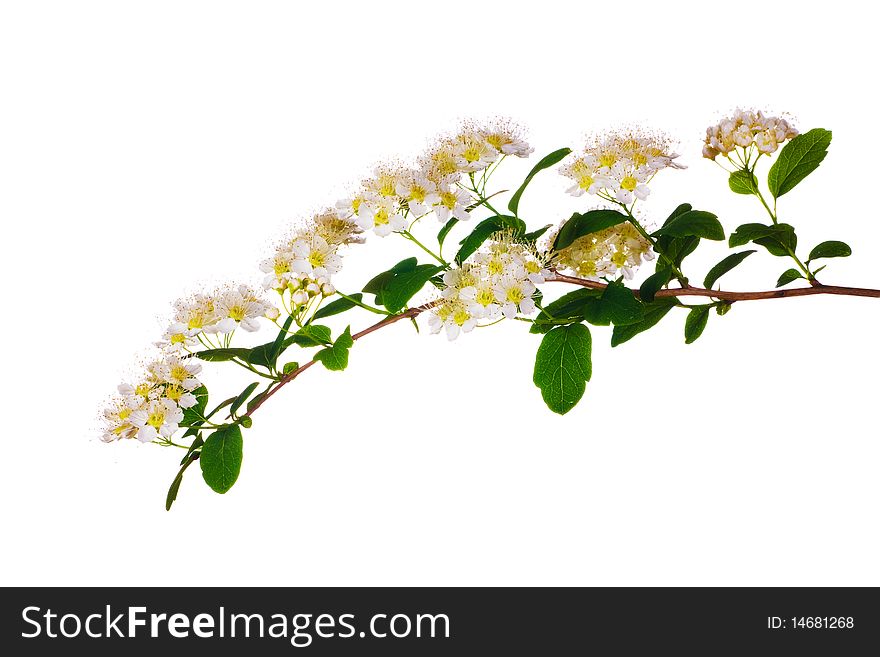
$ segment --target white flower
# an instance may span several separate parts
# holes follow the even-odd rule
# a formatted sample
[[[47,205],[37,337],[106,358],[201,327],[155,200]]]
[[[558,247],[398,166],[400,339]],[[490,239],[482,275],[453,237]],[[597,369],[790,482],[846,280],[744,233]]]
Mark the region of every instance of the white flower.
[[[259,329],[258,318],[263,316],[273,307],[257,297],[249,287],[243,285],[238,287],[231,288],[222,293],[215,301],[216,314],[220,319],[214,324],[204,329],[206,333],[229,333],[235,330],[239,325],[245,330],[251,332]]]
[[[481,320],[495,320],[501,312],[501,307],[496,301],[496,297],[494,287],[490,280],[480,280],[476,284],[461,289],[460,294],[460,298],[467,303],[467,310],[474,317]]]
[[[459,170],[467,172],[474,172],[486,168],[498,158],[499,151],[488,142],[478,133],[467,133],[459,136],[453,147]]]
[[[361,204],[356,220],[359,227],[364,230],[372,229],[375,234],[382,237],[386,236],[393,232],[404,230],[407,226],[407,221],[399,211],[398,205],[391,199],[382,198],[370,201]]]
[[[501,304],[502,312],[507,319],[514,319],[519,311],[524,314],[532,314],[536,308],[531,296],[536,290],[535,286],[530,281],[518,279],[513,276],[506,275],[501,277],[494,287],[496,300]]]
[[[421,216],[430,211],[432,205],[439,201],[435,183],[420,173],[414,173],[409,176],[400,180],[397,184],[397,194],[406,202],[411,213],[416,217]]]
[[[133,438],[138,434],[139,427],[132,423],[131,416],[139,405],[133,408],[130,404],[130,399],[122,397],[117,397],[111,403],[110,407],[104,410],[105,430],[101,438],[105,442],[110,442],[124,438]]]
[[[160,436],[169,439],[179,428],[179,424],[183,419],[183,412],[173,400],[166,398],[161,398],[149,402],[145,409],[134,411],[129,416],[133,425],[138,426],[137,438],[142,442],[151,442]]]
[[[341,269],[342,259],[336,252],[336,247],[331,245],[320,235],[313,234],[297,238],[292,245],[292,253],[294,258],[291,264],[292,269],[297,273],[312,276],[330,277]]]
[[[196,337],[199,331],[192,329],[188,329],[186,325],[180,322],[174,322],[166,329],[161,340],[155,344],[161,348],[171,353],[178,353],[198,344]]]
[[[439,221],[446,223],[451,217],[463,221],[470,219],[470,214],[467,208],[473,203],[473,198],[463,189],[445,186],[440,188],[438,203],[434,207],[434,211]]]
[[[768,154],[774,152],[783,142],[796,136],[798,132],[786,119],[773,116],[765,116],[762,112],[737,109],[732,116],[707,129],[703,147],[703,156],[709,159],[714,159],[720,154],[727,156],[738,147],[744,150],[745,162],[749,157],[748,151],[754,146],[759,153]]]
[[[433,308],[428,318],[430,333],[439,333],[441,329],[445,329],[447,338],[451,341],[457,338],[461,332],[469,333],[477,326],[477,318],[472,316],[467,307],[462,303],[454,301],[444,301]]]
[[[519,157],[527,157],[534,150],[521,136],[518,128],[506,122],[496,122],[495,124],[481,128],[479,132],[486,141],[501,153],[505,155],[513,155]]]
[[[616,199],[627,206],[637,198],[641,200],[646,200],[650,192],[645,182],[650,176],[652,172],[645,166],[635,167],[628,166],[621,162],[617,162],[610,168],[609,177],[611,184],[610,188],[614,191]]]
[[[283,249],[279,249],[272,258],[265,259],[260,264],[260,270],[266,274],[262,285],[266,289],[282,290],[286,288],[292,277],[293,271],[293,263],[295,256],[291,250]]]
[[[208,296],[199,294],[187,299],[175,302],[175,309],[174,322],[183,325],[195,335],[201,332],[207,327],[215,323],[221,318],[217,316],[215,300]]]

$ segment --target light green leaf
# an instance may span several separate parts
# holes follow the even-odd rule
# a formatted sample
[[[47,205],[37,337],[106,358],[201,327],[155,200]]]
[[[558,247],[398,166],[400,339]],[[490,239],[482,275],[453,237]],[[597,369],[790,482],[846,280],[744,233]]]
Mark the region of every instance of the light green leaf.
[[[209,397],[208,390],[203,384],[192,391],[192,393],[196,398],[196,404],[189,408],[183,409],[183,418],[181,422],[181,426],[194,427],[202,424],[205,419],[205,413]]]
[[[540,388],[544,401],[553,412],[564,414],[573,408],[583,395],[591,374],[591,337],[589,329],[582,324],[573,324],[554,328],[545,335],[537,352],[533,378],[535,385]]]
[[[293,335],[288,338],[284,341],[284,345],[296,344],[304,348],[325,345],[332,343],[332,333],[330,328],[324,325],[312,324],[308,324],[301,328]]]
[[[349,351],[354,342],[350,331],[350,327],[346,327],[345,331],[336,340],[331,347],[328,347],[317,352],[314,357],[314,359],[324,364],[327,369],[333,371],[340,371],[345,369],[348,365]]]
[[[541,171],[555,165],[561,161],[572,152],[568,147],[556,150],[543,158],[534,166],[521,185],[512,196],[508,204],[508,208],[513,214],[518,216],[518,206],[523,193],[533,178]]]
[[[818,167],[827,155],[827,151],[832,139],[832,132],[818,127],[795,137],[782,148],[775,162],[768,173],[768,186],[775,199],[794,188],[797,184]]]
[[[203,478],[212,490],[222,494],[228,491],[235,483],[240,473],[243,453],[243,441],[239,425],[223,426],[210,435],[202,448],[199,459]]]
[[[747,195],[756,194],[758,187],[758,182],[754,174],[749,171],[743,170],[738,170],[731,173],[728,181],[730,189],[737,194],[745,194]]]
[[[727,256],[709,270],[704,280],[704,288],[711,289],[719,278],[730,271],[741,263],[751,254],[756,252],[756,250],[749,250],[732,254]]]

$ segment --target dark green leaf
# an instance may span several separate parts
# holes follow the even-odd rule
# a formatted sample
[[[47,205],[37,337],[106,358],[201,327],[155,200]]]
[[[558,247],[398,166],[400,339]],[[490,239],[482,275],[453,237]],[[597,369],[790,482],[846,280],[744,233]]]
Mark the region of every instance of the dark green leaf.
[[[831,240],[823,242],[813,248],[809,255],[809,261],[822,258],[849,257],[852,253],[851,248],[844,242]]]
[[[438,243],[441,248],[448,234],[452,229],[458,222],[458,219],[454,218],[450,218],[439,231],[437,237]]]
[[[526,230],[526,226],[523,221],[515,217],[504,215],[497,215],[484,219],[475,226],[471,233],[460,241],[460,248],[455,257],[456,262],[461,263],[477,251],[484,242],[495,233],[507,229],[512,230],[516,237],[522,236]]]
[[[331,329],[325,325],[308,324],[284,341],[285,346],[292,344],[296,344],[302,347],[309,347],[327,345],[332,342],[331,335],[332,337]]]
[[[443,268],[433,265],[423,264],[416,267],[411,271],[396,274],[386,283],[382,293],[382,304],[392,313],[396,313],[403,309],[414,295],[418,293],[431,277],[440,272]]]
[[[792,189],[802,180],[819,166],[824,159],[832,139],[831,131],[819,128],[811,130],[795,137],[782,148],[775,162],[768,173],[768,185],[773,196],[777,198],[783,195]]]
[[[190,427],[199,425],[205,420],[205,412],[208,401],[208,390],[203,384],[191,392],[196,398],[196,404],[189,408],[183,409],[183,418],[180,425]]]
[[[343,333],[339,336],[332,346],[319,351],[314,355],[315,360],[322,362],[327,369],[333,371],[339,371],[343,370],[347,367],[350,349],[353,345],[353,340],[350,330],[348,326]]]
[[[552,226],[552,224],[547,224],[541,228],[531,232],[526,233],[522,236],[521,241],[530,244],[534,245],[541,236],[549,230]]]
[[[532,169],[526,177],[524,181],[511,198],[508,204],[508,208],[514,215],[518,215],[518,206],[522,195],[526,188],[534,177],[541,171],[557,164],[573,151],[566,147],[555,151],[542,158]]]
[[[176,500],[185,470],[197,459],[199,458],[199,454],[190,452],[186,455],[181,463],[181,467],[173,481],[166,496],[166,501],[165,505],[166,511],[169,511],[174,501]]]
[[[748,223],[740,226],[730,235],[729,244],[731,248],[751,242],[764,246],[772,254],[778,256],[789,256],[789,249],[793,254],[797,245],[797,238],[792,225],[782,223],[774,225],[766,225],[758,223]]]
[[[412,271],[417,265],[417,259],[414,257],[410,257],[399,262],[390,269],[377,275],[364,286],[362,291],[368,293],[375,295],[377,304],[382,304],[382,293],[386,284],[397,274]]]
[[[247,399],[260,383],[258,382],[253,382],[246,387],[236,398],[231,404],[229,414],[234,414]]]
[[[182,458],[180,462],[180,466],[184,464],[194,452],[204,444],[204,440],[202,438],[200,433],[192,442],[183,458]]]
[[[534,334],[546,333],[555,325],[562,325],[582,321],[584,307],[591,303],[597,303],[601,292],[597,290],[587,289],[579,289],[568,293],[545,306],[538,315],[530,330]]]
[[[654,233],[655,236],[690,237],[696,237],[714,240],[724,240],[724,230],[716,215],[709,212],[696,210],[689,210],[676,216],[659,230]]]
[[[591,374],[591,337],[589,329],[582,324],[572,324],[554,328],[545,335],[537,352],[533,378],[534,383],[541,389],[543,400],[553,412],[564,414],[573,408],[583,395]]]
[[[329,317],[346,311],[358,305],[348,298],[340,298],[319,309],[313,316],[313,320]],[[348,296],[358,302],[362,301],[363,293],[355,293]]]
[[[554,241],[553,249],[557,251],[567,247],[580,237],[618,225],[627,221],[627,216],[615,210],[605,209],[599,209],[586,212],[582,214],[576,213],[566,222],[562,226]]]
[[[709,310],[713,307],[709,304],[693,307],[688,314],[685,323],[685,340],[686,344],[690,344],[700,337],[706,327],[709,315]]]
[[[730,271],[741,263],[751,254],[756,252],[754,249],[728,255],[713,267],[709,271],[704,280],[704,288],[711,289],[719,278]]]
[[[614,327],[611,342],[613,348],[629,340],[640,333],[650,329],[660,321],[678,302],[675,298],[664,298],[655,299],[651,304],[645,304],[645,312],[644,317],[640,322],[633,324]]]
[[[243,449],[243,442],[240,428],[236,425],[222,427],[210,435],[202,448],[199,459],[203,477],[211,489],[218,493],[225,493],[233,486],[239,475],[242,461]]]
[[[644,309],[642,304],[625,285],[617,281],[613,281],[607,285],[601,297],[601,302],[606,308],[606,312],[612,323],[616,325],[627,325],[639,322],[644,318]]]
[[[728,181],[730,189],[735,193],[748,195],[755,194],[758,189],[758,182],[754,174],[749,171],[743,170],[738,170],[731,173]]]
[[[277,358],[274,354],[275,348],[274,342],[270,342],[254,347],[251,351],[247,360],[252,365],[264,367],[270,370],[274,368]]]
[[[639,294],[642,301],[649,303],[653,301],[657,292],[670,282],[672,275],[672,270],[668,266],[661,268],[658,263],[657,271],[646,279],[639,288]]]
[[[204,361],[219,362],[231,360],[234,358],[238,358],[247,362],[250,356],[251,349],[247,348],[219,348],[203,350],[193,354]]]
[[[802,273],[797,270],[792,268],[787,270],[781,274],[776,284],[777,288],[788,284],[798,279],[803,279],[804,277]]]

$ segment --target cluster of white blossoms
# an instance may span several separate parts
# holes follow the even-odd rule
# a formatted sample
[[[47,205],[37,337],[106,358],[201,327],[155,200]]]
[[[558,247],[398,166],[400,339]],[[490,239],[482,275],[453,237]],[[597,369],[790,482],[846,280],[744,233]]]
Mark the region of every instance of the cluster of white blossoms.
[[[454,340],[462,332],[469,332],[482,323],[489,324],[504,318],[512,319],[519,315],[529,315],[535,312],[536,306],[533,298],[537,285],[543,283],[550,274],[546,267],[546,254],[516,239],[511,232],[499,232],[492,236],[486,245],[458,268],[449,270],[443,274],[444,288],[440,298],[431,309],[428,320],[431,333],[437,333],[444,329],[449,340]]]
[[[650,192],[648,184],[655,174],[666,167],[686,168],[674,161],[678,155],[671,151],[671,141],[662,135],[631,130],[627,130],[591,140],[585,150],[560,168],[560,173],[575,182],[566,192],[579,197],[586,192],[627,205],[633,203],[635,199],[645,200]]]
[[[751,111],[737,109],[732,116],[723,120],[718,124],[707,128],[703,151],[703,157],[714,160],[719,154],[727,155],[738,147],[746,149],[754,146],[760,154],[774,153],[783,142],[796,136],[798,132],[786,119],[773,116],[766,116],[760,111]]]
[[[419,159],[416,167],[384,166],[377,168],[372,178],[364,181],[356,194],[337,203],[336,209],[339,219],[353,222],[364,231],[371,231],[380,236],[407,229],[409,221],[433,212],[439,221],[445,222],[451,218],[467,220],[475,200],[461,184],[462,176],[486,169],[506,154],[525,158],[533,150],[522,138],[516,126],[500,121],[486,126],[465,125],[455,136],[441,139],[437,145]]]
[[[198,294],[175,303],[173,320],[157,344],[161,351],[161,356],[147,365],[142,380],[135,385],[124,383],[118,386],[116,395],[104,412],[105,428],[102,438],[105,442],[126,438],[136,438],[143,442],[151,442],[157,439],[168,441],[178,430],[186,409],[196,405],[197,401],[194,391],[202,385],[197,376],[203,368],[198,360],[188,357],[191,348],[206,343],[212,347],[211,336],[218,334],[230,335],[239,327],[249,332],[259,330],[259,317],[277,318],[278,310],[257,295],[250,287],[242,285],[224,288],[210,295]]]
[[[644,261],[651,261],[654,257],[651,243],[631,223],[624,223],[579,238],[567,247],[558,251],[554,258],[553,263],[556,268],[568,270],[580,277],[591,280],[614,279],[622,275],[627,279],[633,278],[634,270]]]

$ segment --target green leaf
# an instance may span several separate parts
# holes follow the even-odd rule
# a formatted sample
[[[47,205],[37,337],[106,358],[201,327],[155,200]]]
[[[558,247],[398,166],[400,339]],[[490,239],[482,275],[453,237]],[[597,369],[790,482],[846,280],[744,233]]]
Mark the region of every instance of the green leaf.
[[[243,441],[239,425],[223,426],[210,435],[202,448],[199,460],[203,478],[210,488],[218,493],[224,494],[233,486],[239,475],[243,456]]]
[[[567,247],[580,237],[618,225],[627,221],[627,216],[615,210],[605,209],[599,209],[586,212],[582,214],[576,213],[566,222],[562,226],[554,241],[553,249],[558,251]]]
[[[348,298],[340,298],[319,309],[314,315],[312,319],[320,319],[339,314],[357,306],[358,305]],[[363,293],[355,293],[348,296],[358,302],[362,301]]]
[[[327,345],[332,342],[332,333],[330,328],[324,325],[308,324],[301,328],[293,335],[288,338],[284,341],[285,346],[289,346],[289,344],[296,344],[305,348],[309,347]]]
[[[180,463],[181,467],[190,457],[194,452],[204,444],[204,440],[202,438],[200,433],[192,442],[183,458],[181,459]]]
[[[196,398],[196,404],[189,408],[183,409],[183,418],[181,422],[181,426],[186,426],[190,427],[200,425],[205,421],[205,412],[209,397],[208,390],[203,384],[191,392]]]
[[[808,262],[816,259],[825,258],[847,257],[852,254],[851,248],[844,242],[831,240],[823,242],[813,248],[809,255]]]
[[[787,270],[781,274],[776,284],[777,288],[788,284],[798,279],[803,279],[804,277],[801,272],[797,270],[792,268]]]
[[[568,293],[543,307],[529,331],[534,334],[541,334],[549,332],[555,325],[561,325],[578,322],[584,319],[583,313],[586,305],[593,303],[598,303],[601,291],[583,288]]]
[[[259,384],[259,382],[253,382],[246,387],[235,399],[231,404],[229,413],[232,415],[237,411]]]
[[[606,287],[601,297],[601,301],[606,308],[607,315],[615,326],[634,324],[641,321],[644,317],[644,311],[643,304],[636,299],[631,290],[618,281],[612,281]]]
[[[282,373],[284,375],[286,375],[293,371],[299,369],[299,362],[288,362],[283,366]]]
[[[534,245],[540,237],[548,231],[554,224],[547,224],[541,228],[531,232],[526,233],[522,236],[521,240],[522,242]]]
[[[775,199],[794,188],[797,184],[818,167],[827,155],[827,151],[832,139],[831,131],[819,128],[811,130],[795,137],[782,148],[775,162],[768,173],[768,186]]]
[[[639,294],[642,301],[649,303],[653,301],[657,292],[670,282],[672,278],[672,270],[668,267],[661,268],[658,263],[657,271],[646,279],[641,285],[639,289]]]
[[[772,255],[781,256],[790,256],[789,249],[793,254],[797,245],[797,237],[791,225],[782,223],[774,225],[766,225],[758,223],[748,223],[740,226],[730,235],[729,242],[731,248],[753,242],[765,247]]]
[[[690,344],[697,340],[703,332],[707,324],[710,310],[712,306],[708,304],[694,307],[689,312],[685,322],[685,340],[686,344]]]
[[[737,194],[744,194],[749,195],[756,194],[758,187],[758,183],[757,179],[752,172],[744,170],[737,170],[730,174],[728,182],[730,189]]]
[[[382,293],[382,304],[392,313],[396,313],[403,309],[412,297],[420,291],[430,278],[442,270],[439,266],[425,264],[416,266],[412,271],[396,274],[386,283]]]
[[[441,248],[448,234],[452,229],[458,222],[459,220],[455,218],[451,218],[443,226],[438,233],[437,238],[438,243]]]
[[[275,349],[274,341],[272,342],[263,344],[256,347],[252,348],[247,360],[252,365],[265,367],[270,370],[274,368],[277,357],[274,353]]]
[[[521,185],[513,195],[508,204],[508,208],[513,214],[518,216],[518,206],[522,195],[526,188],[534,177],[541,171],[555,165],[561,161],[572,152],[568,147],[556,150],[543,158],[534,166]]]
[[[644,315],[643,319],[638,323],[627,325],[615,326],[613,330],[611,342],[613,348],[631,339],[635,336],[655,326],[678,302],[675,298],[665,298],[655,299],[651,304],[645,304]]]
[[[251,348],[217,348],[215,349],[209,349],[195,352],[195,356],[202,360],[213,362],[219,362],[226,361],[238,358],[247,362],[250,356]]]
[[[478,223],[470,233],[460,241],[460,248],[455,257],[456,262],[460,264],[478,250],[483,243],[494,233],[507,229],[512,230],[516,237],[522,236],[526,230],[526,226],[524,222],[516,217],[504,215],[497,215],[487,218]]]
[[[678,215],[653,234],[656,236],[689,237],[696,237],[714,240],[724,240],[724,230],[716,215],[709,212],[696,210],[689,210]]]
[[[197,459],[198,459],[200,454],[189,452],[181,462],[181,466],[168,491],[166,498],[165,507],[166,511],[170,511],[172,504],[176,500],[185,470]]]
[[[704,288],[711,289],[717,280],[722,276],[730,271],[741,263],[751,254],[756,252],[756,250],[749,250],[729,255],[713,266],[707,274],[704,280]]]
[[[533,377],[534,384],[540,388],[544,401],[553,412],[564,414],[573,408],[583,395],[591,375],[591,337],[589,329],[582,324],[571,324],[554,328],[545,335],[537,352]]]
[[[412,271],[417,265],[417,259],[414,257],[409,257],[399,262],[390,269],[377,275],[366,284],[361,291],[375,295],[377,304],[382,304],[382,293],[386,284],[397,274]]]
[[[315,360],[322,362],[327,369],[333,371],[340,371],[345,369],[348,365],[349,351],[354,342],[350,330],[348,326],[343,333],[339,336],[332,346],[319,351],[314,355]]]

